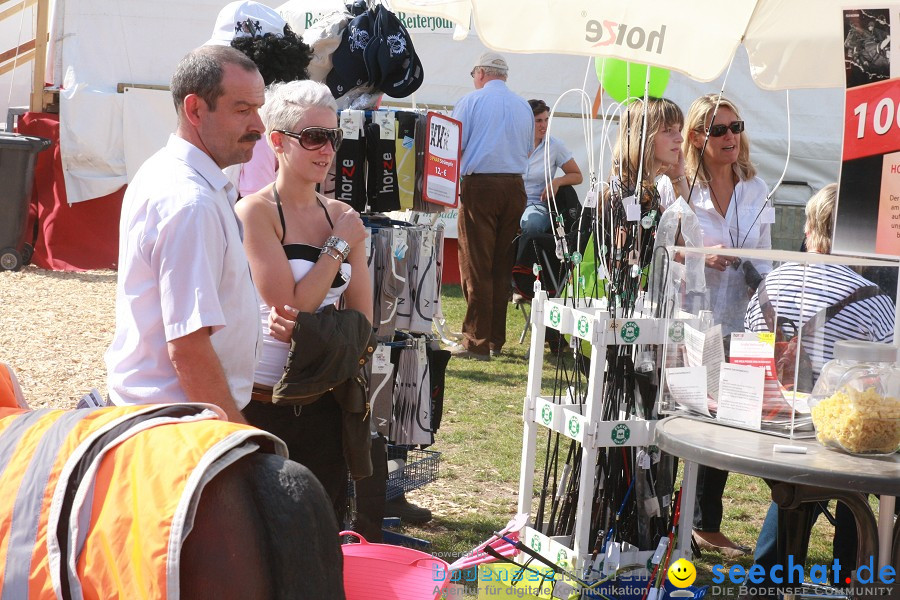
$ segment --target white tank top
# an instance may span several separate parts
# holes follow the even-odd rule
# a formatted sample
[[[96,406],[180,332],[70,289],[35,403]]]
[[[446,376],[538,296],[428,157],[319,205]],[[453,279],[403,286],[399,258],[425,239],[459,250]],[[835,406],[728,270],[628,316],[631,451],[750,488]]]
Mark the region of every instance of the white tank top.
[[[280,342],[269,334],[268,319],[271,307],[263,302],[259,304],[263,335],[263,342],[261,356],[256,368],[254,379],[255,383],[273,387],[280,379],[284,371],[290,347],[289,343]],[[283,244],[295,281],[299,282],[312,268],[319,256],[321,248],[304,244]],[[335,277],[327,294],[317,310],[320,311],[329,305],[335,305],[349,284],[351,273],[351,264],[344,262],[339,273]]]

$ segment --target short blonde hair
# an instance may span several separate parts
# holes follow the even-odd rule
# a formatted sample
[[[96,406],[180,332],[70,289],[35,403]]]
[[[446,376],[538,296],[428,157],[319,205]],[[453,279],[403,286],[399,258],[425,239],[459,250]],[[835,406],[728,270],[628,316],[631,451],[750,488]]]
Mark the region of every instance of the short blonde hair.
[[[807,249],[813,251],[824,254],[830,254],[833,228],[834,211],[837,195],[837,183],[830,183],[810,198],[805,207],[806,221],[805,229]]]
[[[690,107],[685,124],[685,133],[682,148],[685,159],[685,169],[689,182],[696,176],[696,180],[704,184],[708,184],[710,180],[710,175],[701,159],[701,148],[697,148],[691,141],[691,133],[695,132],[705,134],[707,127],[707,119],[711,119],[718,101],[718,108],[728,108],[741,120],[740,112],[733,102],[716,94],[708,94],[695,100]],[[740,179],[744,181],[753,178],[757,173],[749,158],[750,144],[746,132],[742,132],[737,164]]]
[[[277,83],[270,85],[266,92],[265,103],[262,108],[261,115],[266,127],[266,135],[271,147],[271,133],[275,130],[292,130],[308,110],[315,107],[331,110],[337,113],[337,104],[330,90],[326,85],[310,80],[301,80],[284,83]]]

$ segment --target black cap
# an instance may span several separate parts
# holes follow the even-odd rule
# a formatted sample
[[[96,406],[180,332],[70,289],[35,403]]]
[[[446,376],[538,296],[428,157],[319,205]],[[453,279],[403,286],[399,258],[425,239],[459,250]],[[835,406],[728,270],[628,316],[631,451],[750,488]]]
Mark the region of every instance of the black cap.
[[[372,12],[368,11],[350,20],[342,34],[341,42],[332,55],[333,68],[328,74],[325,81],[335,98],[339,98],[353,89],[371,81],[365,58],[364,52],[374,38],[374,21]]]
[[[367,66],[370,76],[370,83],[389,96],[397,98],[405,97],[417,90],[424,80],[424,72],[421,62],[416,53],[409,33],[398,18],[381,4],[375,8],[374,35],[371,42],[364,52]]]

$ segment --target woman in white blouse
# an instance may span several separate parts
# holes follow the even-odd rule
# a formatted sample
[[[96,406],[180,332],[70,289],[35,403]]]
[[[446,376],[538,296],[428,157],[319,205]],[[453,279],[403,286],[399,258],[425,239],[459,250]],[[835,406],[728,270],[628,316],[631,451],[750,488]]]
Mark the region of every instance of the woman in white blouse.
[[[700,222],[704,246],[725,248],[771,248],[770,221],[765,213],[768,189],[751,164],[749,143],[739,111],[734,103],[716,94],[709,94],[695,100],[689,110],[685,125],[687,133],[683,145],[687,180],[693,183],[689,202]],[[724,252],[718,255],[711,255],[706,258],[706,279],[714,321],[721,325],[727,343],[730,333],[743,331],[743,322],[748,302],[760,280],[771,268],[771,264],[764,261],[743,261]],[[701,547],[718,550],[729,556],[743,555],[748,549],[737,545],[720,532],[722,513],[722,495],[727,479],[727,472],[703,467],[698,474],[696,510],[694,516],[695,535]]]
[[[699,220],[705,246],[727,248],[771,248],[770,224],[765,212],[768,189],[764,181],[756,176],[756,170],[750,160],[749,140],[744,132],[744,123],[734,103],[715,93],[698,98],[691,104],[685,126],[687,133],[683,145],[688,182],[694,182],[689,202]],[[724,253],[706,258],[706,279],[710,294],[710,305],[716,323],[722,324],[723,335],[743,331],[743,320],[747,304],[758,282],[739,259]],[[771,270],[771,262],[752,261],[753,268],[762,276]]]

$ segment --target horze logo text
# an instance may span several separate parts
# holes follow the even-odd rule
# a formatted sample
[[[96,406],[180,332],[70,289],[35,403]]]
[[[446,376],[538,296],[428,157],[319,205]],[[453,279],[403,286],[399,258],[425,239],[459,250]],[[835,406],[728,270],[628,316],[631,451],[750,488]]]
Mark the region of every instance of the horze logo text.
[[[666,28],[663,24],[658,31],[653,31],[648,34],[645,29],[637,26],[633,27],[608,20],[601,21],[594,19],[587,21],[585,29],[585,41],[594,43],[594,47],[601,47],[615,44],[620,46],[625,45],[633,49],[645,48],[647,52],[662,53]]]

